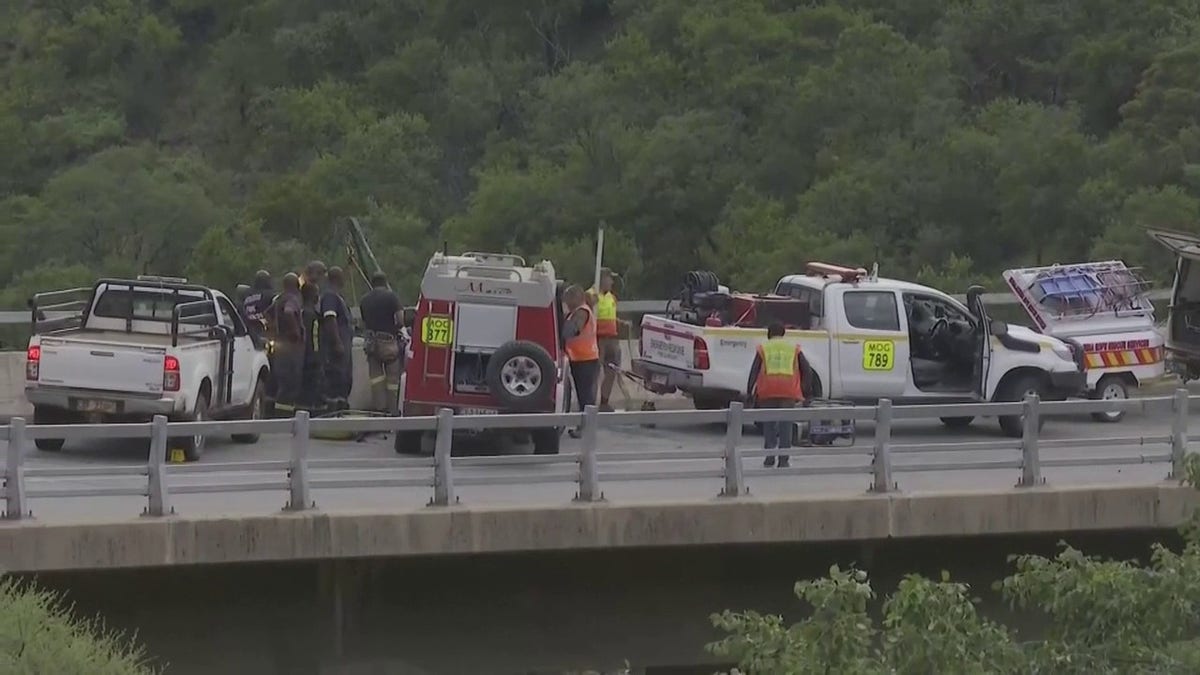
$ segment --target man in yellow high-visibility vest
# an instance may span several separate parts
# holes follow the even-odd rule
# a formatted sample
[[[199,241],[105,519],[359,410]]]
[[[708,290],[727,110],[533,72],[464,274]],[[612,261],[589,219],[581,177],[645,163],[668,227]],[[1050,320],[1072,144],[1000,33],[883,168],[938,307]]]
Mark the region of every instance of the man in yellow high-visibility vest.
[[[614,276],[609,268],[601,268],[599,289],[594,287],[588,290],[589,302],[595,308],[596,326],[596,333],[603,371],[600,387],[599,408],[600,412],[613,412],[609,401],[618,371],[621,367],[621,352],[619,336],[619,328],[621,324],[628,325],[628,321],[617,319],[617,298],[612,291]]]

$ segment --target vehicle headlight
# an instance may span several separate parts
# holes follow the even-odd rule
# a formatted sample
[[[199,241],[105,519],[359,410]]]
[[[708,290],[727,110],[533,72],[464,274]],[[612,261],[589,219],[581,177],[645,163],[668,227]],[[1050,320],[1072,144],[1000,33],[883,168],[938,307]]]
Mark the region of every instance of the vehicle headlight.
[[[1064,344],[1054,344],[1052,347],[1053,352],[1060,358],[1066,361],[1074,362],[1074,356],[1070,347]]]

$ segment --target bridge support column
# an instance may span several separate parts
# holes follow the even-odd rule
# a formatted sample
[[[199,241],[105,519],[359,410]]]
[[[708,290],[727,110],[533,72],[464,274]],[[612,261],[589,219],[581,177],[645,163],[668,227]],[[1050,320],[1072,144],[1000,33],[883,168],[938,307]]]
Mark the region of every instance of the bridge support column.
[[[372,570],[369,562],[361,560],[332,560],[319,563],[317,569],[317,612],[318,638],[323,646],[324,657],[338,662],[346,658],[349,652],[348,638],[361,630],[367,607]]]

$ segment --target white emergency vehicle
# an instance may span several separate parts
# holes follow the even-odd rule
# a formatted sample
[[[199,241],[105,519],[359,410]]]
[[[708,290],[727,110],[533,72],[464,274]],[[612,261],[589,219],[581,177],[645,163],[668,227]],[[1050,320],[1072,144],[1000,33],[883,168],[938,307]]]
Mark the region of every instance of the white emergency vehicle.
[[[1148,235],[1176,255],[1176,271],[1171,294],[1165,344],[1168,355],[1168,368],[1178,373],[1184,381],[1200,379],[1200,265],[1195,264],[1200,260],[1200,235],[1163,229],[1148,229]]]
[[[120,422],[146,422],[161,413],[174,421],[202,421],[212,419],[256,419],[262,417],[269,369],[264,345],[251,336],[234,304],[222,292],[173,277],[141,276],[136,279],[101,279],[92,287],[40,293],[30,300],[32,332],[27,351],[25,395],[34,408],[34,423],[55,425]],[[186,461],[196,461],[205,449],[204,435],[169,439],[169,452],[180,451]],[[63,438],[36,438],[36,447],[47,452],[63,448]],[[233,441],[255,443],[259,434],[236,434]],[[50,318],[51,313],[66,314],[60,318]]]
[[[1136,270],[1130,269],[1121,261],[1103,261],[1006,270],[1002,276],[1039,333],[1079,342],[1084,348],[1088,393],[1092,398],[1124,399],[1141,384],[1160,379],[1165,375],[1164,338],[1156,328],[1153,306],[1148,296],[1149,285]],[[1123,417],[1124,411],[1093,414],[1098,421],[1115,422]]]
[[[1018,401],[1031,392],[1051,401],[1081,394],[1085,384],[1082,347],[1064,340],[990,319],[982,301],[982,288],[972,287],[965,305],[939,290],[903,281],[881,278],[865,270],[811,262],[804,273],[782,277],[771,295],[730,294],[711,273],[690,273],[678,307],[663,316],[644,316],[639,356],[632,365],[652,389],[664,393],[679,390],[691,396],[698,408],[719,408],[746,398],[750,367],[758,345],[766,339],[766,325],[780,320],[787,328],[786,338],[800,344],[819,381],[810,386],[823,397],[865,402],[888,398],[898,403]],[[1010,436],[1019,436],[1023,428],[1019,415],[1000,418],[1001,429]],[[943,418],[948,427],[965,427],[973,418]]]

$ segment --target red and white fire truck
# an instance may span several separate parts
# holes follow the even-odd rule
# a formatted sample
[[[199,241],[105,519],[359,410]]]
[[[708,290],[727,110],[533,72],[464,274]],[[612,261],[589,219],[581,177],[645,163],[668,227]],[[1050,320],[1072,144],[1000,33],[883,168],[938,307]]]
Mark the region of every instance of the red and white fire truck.
[[[459,255],[435,254],[430,260],[422,280],[402,386],[401,416],[434,415],[439,408],[449,408],[462,415],[513,413],[561,412],[569,407],[569,383],[559,336],[562,322],[561,287],[552,264],[545,260],[529,266],[521,257],[509,254],[470,252]],[[562,428],[550,427],[530,430],[503,430],[523,442],[527,436],[536,454],[557,454]],[[395,436],[395,450],[401,453],[429,452],[432,434],[401,432]]]

